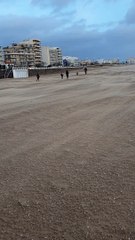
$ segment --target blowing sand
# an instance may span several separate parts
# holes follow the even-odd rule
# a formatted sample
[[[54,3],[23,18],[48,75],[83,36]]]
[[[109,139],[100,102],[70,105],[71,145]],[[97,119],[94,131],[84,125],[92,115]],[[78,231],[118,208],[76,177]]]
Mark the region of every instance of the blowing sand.
[[[90,68],[86,77],[82,71],[77,77],[75,72],[71,72],[68,81],[65,77],[62,81],[59,74],[41,76],[40,83],[36,82],[36,78],[22,79],[8,79],[0,80],[0,240],[86,240],[135,240],[135,66],[118,66],[114,67]]]

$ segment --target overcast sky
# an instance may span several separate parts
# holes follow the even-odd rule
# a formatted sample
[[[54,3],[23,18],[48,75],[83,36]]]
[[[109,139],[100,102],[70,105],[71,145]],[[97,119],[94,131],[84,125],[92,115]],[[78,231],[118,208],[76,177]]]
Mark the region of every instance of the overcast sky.
[[[63,55],[77,56],[82,59],[116,58],[125,59],[131,57],[135,57],[135,0],[0,0],[0,45],[5,46],[9,45],[14,42],[18,42],[26,39],[35,38],[41,40],[42,45],[49,46],[56,46],[62,48]]]

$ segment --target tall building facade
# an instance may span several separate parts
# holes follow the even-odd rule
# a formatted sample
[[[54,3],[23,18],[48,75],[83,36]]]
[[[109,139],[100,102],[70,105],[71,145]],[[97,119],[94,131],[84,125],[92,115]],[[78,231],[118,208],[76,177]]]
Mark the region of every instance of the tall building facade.
[[[57,66],[62,65],[62,50],[60,48],[56,47],[48,47],[44,46],[40,49],[42,49],[42,61],[45,66],[49,65],[53,66]]]
[[[42,58],[42,63],[45,67],[46,66],[50,65],[50,58],[49,47],[45,46],[41,46]]]
[[[17,44],[15,43],[10,46],[5,47],[4,50],[4,59],[6,64],[11,64],[15,66],[21,67],[32,66],[40,66],[41,64],[41,48],[40,41],[35,39],[31,39],[33,40],[26,40],[21,42]]]
[[[26,45],[31,47],[32,51],[32,52],[34,55],[34,65],[36,66],[41,65],[41,41],[37,39],[32,39],[30,40],[25,40],[21,43],[23,44],[27,44]]]
[[[4,64],[4,59],[3,50],[1,46],[0,47],[0,65]]]

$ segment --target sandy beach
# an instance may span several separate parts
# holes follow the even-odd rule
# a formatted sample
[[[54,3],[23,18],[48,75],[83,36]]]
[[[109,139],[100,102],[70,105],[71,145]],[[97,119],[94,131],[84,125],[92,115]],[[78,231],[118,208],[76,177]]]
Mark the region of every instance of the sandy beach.
[[[135,65],[126,66],[90,67],[86,76],[82,70],[77,77],[76,72],[70,71],[69,79],[61,79],[59,74],[41,75],[40,81],[36,83],[36,77],[25,79],[0,79],[0,240],[96,240],[135,240]]]

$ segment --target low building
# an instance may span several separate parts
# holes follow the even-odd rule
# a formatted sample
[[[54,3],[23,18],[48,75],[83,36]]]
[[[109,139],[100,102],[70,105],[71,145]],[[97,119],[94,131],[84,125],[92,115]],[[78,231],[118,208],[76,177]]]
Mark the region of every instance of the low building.
[[[84,60],[81,60],[80,64],[82,65],[80,66],[89,66],[94,62],[92,60],[88,59]]]
[[[65,66],[71,66],[75,67],[80,66],[80,62],[79,58],[71,56],[64,56],[63,58],[63,62]]]
[[[100,59],[96,60],[98,64],[118,64],[119,63],[119,59],[117,58],[113,58],[115,59]]]
[[[129,64],[135,64],[135,58],[129,58],[129,60],[128,58],[126,62]]]

